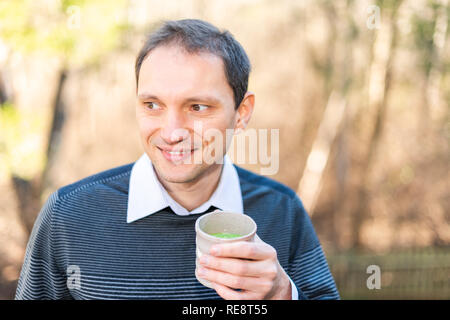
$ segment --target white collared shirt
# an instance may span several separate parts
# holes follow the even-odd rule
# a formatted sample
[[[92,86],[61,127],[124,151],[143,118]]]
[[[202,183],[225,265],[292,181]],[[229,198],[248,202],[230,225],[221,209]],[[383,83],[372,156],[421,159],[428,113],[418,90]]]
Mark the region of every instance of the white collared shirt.
[[[218,186],[208,201],[191,211],[189,211],[176,202],[168,193],[157,178],[152,163],[146,153],[133,165],[131,173],[130,180],[128,202],[127,223],[132,222],[145,217],[163,209],[169,206],[178,215],[187,215],[201,213],[207,210],[210,206],[214,206],[224,211],[243,213],[243,203],[239,179],[237,172],[228,156],[224,156],[224,163]]]
[[[228,155],[225,155],[221,174],[218,186],[209,199],[204,203],[191,211],[189,211],[176,202],[168,193],[159,181],[155,174],[153,166],[150,159],[145,152],[135,163],[132,168],[129,185],[127,216],[127,223],[130,223],[155,213],[169,206],[177,215],[187,215],[201,213],[214,206],[223,211],[235,212],[243,214],[243,202],[240,185],[239,177]],[[298,300],[298,292],[296,286],[290,278],[292,290],[292,300]]]

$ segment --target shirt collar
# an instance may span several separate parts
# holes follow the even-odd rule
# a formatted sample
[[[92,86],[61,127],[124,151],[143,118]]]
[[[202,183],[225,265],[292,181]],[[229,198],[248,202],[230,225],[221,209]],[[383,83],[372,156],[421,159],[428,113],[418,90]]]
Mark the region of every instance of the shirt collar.
[[[178,215],[186,215],[200,213],[206,211],[210,206],[214,206],[224,211],[243,213],[243,203],[238,174],[229,157],[225,155],[219,183],[209,200],[193,210],[189,211],[176,202],[167,192],[161,184],[156,176],[152,163],[148,156],[144,153],[135,163],[132,168],[129,185],[127,217],[127,223],[130,223],[159,211],[169,206]]]

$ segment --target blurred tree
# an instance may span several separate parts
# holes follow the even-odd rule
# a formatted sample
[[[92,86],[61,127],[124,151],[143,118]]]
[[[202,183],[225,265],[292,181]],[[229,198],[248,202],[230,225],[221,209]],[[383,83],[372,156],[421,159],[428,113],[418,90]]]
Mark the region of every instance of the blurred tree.
[[[334,2],[325,2],[325,9],[329,30],[328,46],[329,50],[325,60],[322,65],[313,54],[312,58],[317,69],[323,74],[324,82],[324,94],[328,98],[318,124],[317,133],[308,156],[306,165],[298,187],[298,192],[301,196],[307,210],[312,216],[322,187],[323,179],[334,143],[339,132],[342,128],[343,119],[346,112],[347,98],[353,79],[352,69],[353,53],[353,46],[357,37],[357,31],[352,15],[352,1],[336,1]],[[340,185],[342,191],[345,178],[339,179]]]
[[[335,70],[336,44],[338,36],[338,29],[337,25],[339,20],[336,6],[344,1],[337,2],[329,0],[316,2],[319,10],[325,21],[325,25],[323,31],[326,35],[323,42],[316,43],[312,41],[306,41],[305,45],[305,49],[308,53],[308,57],[313,68],[320,75],[321,83],[321,93],[320,97],[323,99],[316,108],[311,109],[308,115],[303,121],[300,134],[300,143],[302,155],[301,159],[307,159],[313,144],[318,129],[327,104],[327,99],[330,95],[334,87],[334,79],[333,75]],[[304,18],[304,24],[312,23],[315,19],[308,20],[308,15],[305,13],[300,13]],[[298,180],[301,180],[306,169],[307,164],[307,160],[300,167],[302,174]],[[312,31],[307,29],[305,37]],[[306,11],[310,10],[307,6],[302,9]],[[300,192],[299,185],[296,191]]]
[[[9,100],[7,96],[6,91],[1,74],[0,75],[0,108]]]
[[[445,113],[443,98],[440,91],[441,80],[445,73],[443,58],[444,49],[446,45],[449,19],[448,13],[450,9],[448,0],[431,0],[426,2],[423,10],[414,13],[411,20],[412,28],[412,33],[414,40],[415,50],[419,55],[419,65],[423,78],[423,86],[422,95],[420,128],[423,135],[428,135],[431,122],[432,110],[441,120]]]
[[[368,123],[373,123],[373,127],[369,127],[370,131],[366,152],[358,176],[358,187],[357,200],[353,210],[352,217],[353,218],[351,247],[359,250],[364,248],[361,237],[362,225],[370,214],[369,201],[369,189],[371,173],[375,157],[379,149],[379,144],[383,132],[387,109],[389,101],[389,94],[392,88],[393,68],[396,48],[398,41],[398,32],[397,19],[402,2],[402,0],[383,0],[378,2],[379,6],[384,13],[383,16],[384,21],[377,33],[374,46],[374,52],[372,64],[370,67],[370,81],[369,85],[368,116],[372,120]]]
[[[121,44],[121,37],[130,25],[126,15],[126,9],[127,1],[123,0],[116,1],[98,0],[76,0],[46,1],[17,0],[0,2],[0,40],[10,47],[10,52],[19,53],[32,58],[32,54],[37,52],[45,54],[50,57],[55,57],[61,62],[58,71],[55,97],[51,106],[51,118],[40,122],[38,132],[46,132],[45,128],[49,127],[46,140],[47,150],[34,150],[37,152],[31,161],[42,158],[43,162],[33,173],[27,174],[22,162],[20,168],[9,165],[11,178],[19,201],[20,216],[26,229],[30,231],[37,213],[36,208],[40,208],[40,197],[43,191],[49,184],[48,171],[57,153],[64,122],[65,111],[63,97],[64,87],[72,69],[85,69],[96,65],[101,61],[102,57]],[[28,135],[27,129],[19,124],[27,120],[26,117],[34,117],[33,113],[14,111],[14,101],[8,101],[4,98],[2,104],[8,103],[7,111],[0,114],[2,127],[3,146],[0,150],[0,154],[10,164],[14,162],[14,157],[18,155],[17,144],[17,139]],[[11,122],[11,113],[15,118],[15,122]],[[5,129],[8,123],[12,125]],[[10,140],[15,136],[16,140]]]

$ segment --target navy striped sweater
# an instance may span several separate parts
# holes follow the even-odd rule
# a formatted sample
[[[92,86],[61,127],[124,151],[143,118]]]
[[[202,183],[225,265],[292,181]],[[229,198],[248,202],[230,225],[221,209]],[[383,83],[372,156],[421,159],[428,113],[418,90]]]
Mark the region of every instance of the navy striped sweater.
[[[132,223],[126,223],[129,180],[132,164],[127,164],[89,177],[60,189],[51,195],[39,214],[27,245],[26,253],[16,292],[16,299],[222,299],[214,290],[203,286],[195,278],[195,221],[201,214],[182,216],[174,214],[169,207]],[[296,285],[300,299],[339,299],[339,295],[320,244],[310,220],[295,192],[280,183],[235,166],[239,176],[245,214],[251,216],[257,224],[259,237],[277,250],[279,262]]]

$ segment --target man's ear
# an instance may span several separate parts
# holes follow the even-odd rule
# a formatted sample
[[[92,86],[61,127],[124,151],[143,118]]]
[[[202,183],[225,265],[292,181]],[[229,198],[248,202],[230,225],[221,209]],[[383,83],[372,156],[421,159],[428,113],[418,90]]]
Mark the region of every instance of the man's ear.
[[[255,95],[251,92],[247,92],[244,97],[238,108],[236,113],[235,124],[235,131],[239,132],[244,130],[246,127],[251,118],[253,112],[255,100]]]

